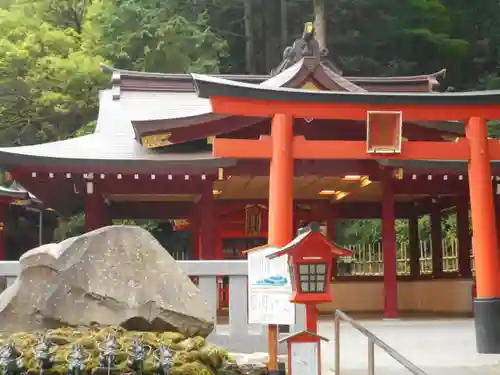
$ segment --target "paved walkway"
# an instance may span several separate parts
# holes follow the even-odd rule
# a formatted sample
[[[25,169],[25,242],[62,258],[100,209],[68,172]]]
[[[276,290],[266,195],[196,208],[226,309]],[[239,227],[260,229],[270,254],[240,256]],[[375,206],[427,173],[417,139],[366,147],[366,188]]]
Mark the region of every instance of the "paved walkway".
[[[422,319],[418,320],[385,321],[381,320],[360,320],[361,324],[430,375],[500,375],[500,355],[480,355],[476,353],[474,328],[473,319]],[[341,368],[340,375],[367,375],[367,339],[360,333],[344,322],[341,327]],[[391,375],[406,375],[411,374],[384,352],[377,348],[375,354],[376,369],[374,374]],[[322,344],[323,374],[333,374],[334,364],[334,349],[333,342]],[[333,322],[323,321],[319,325],[319,333],[332,340],[334,336]]]

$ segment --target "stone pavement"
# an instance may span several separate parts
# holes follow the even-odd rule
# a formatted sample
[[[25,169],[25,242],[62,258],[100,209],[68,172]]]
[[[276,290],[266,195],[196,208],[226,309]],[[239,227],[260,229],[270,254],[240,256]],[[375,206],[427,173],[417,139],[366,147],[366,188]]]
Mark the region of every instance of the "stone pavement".
[[[489,375],[500,374],[500,355],[480,355],[476,353],[475,344],[474,324],[472,319],[416,319],[411,320],[359,320],[361,324],[430,375]],[[341,368],[340,375],[367,375],[367,339],[360,333],[344,322],[341,327]],[[390,375],[407,375],[411,373],[383,351],[376,347],[375,356],[375,374]],[[322,344],[323,374],[333,374],[334,366],[334,347],[333,342]],[[334,337],[333,321],[321,321],[319,327],[319,333],[330,339]]]
[[[474,323],[472,319],[424,319],[380,320],[361,320],[357,321],[429,375],[500,375],[500,355],[481,355],[476,353],[475,342]],[[342,322],[341,329],[341,368],[340,375],[367,375],[367,355],[368,343],[366,337],[347,324]],[[319,333],[333,341],[322,343],[322,375],[334,375],[334,328],[333,319],[328,320],[325,318],[319,322]],[[375,375],[409,375],[412,374],[381,349],[375,348]],[[216,329],[226,331],[228,326],[219,320]]]

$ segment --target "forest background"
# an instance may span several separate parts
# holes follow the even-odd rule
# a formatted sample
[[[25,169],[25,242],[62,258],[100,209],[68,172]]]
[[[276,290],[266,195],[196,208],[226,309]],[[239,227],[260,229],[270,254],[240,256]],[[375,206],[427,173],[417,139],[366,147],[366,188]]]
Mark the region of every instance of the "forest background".
[[[425,74],[447,68],[447,75],[442,87],[448,90],[500,89],[500,2],[494,0],[164,0],[0,0],[0,146],[26,145],[75,137],[93,131],[98,108],[98,91],[107,86],[110,77],[100,72],[100,62],[124,69],[172,73],[189,72],[266,74],[280,62],[284,48],[301,35],[304,22],[314,20],[319,37],[329,50],[329,57],[348,75],[380,76]],[[338,230],[339,242],[346,244],[378,242],[380,238],[380,222],[376,220],[351,220],[340,223]],[[456,225],[454,215],[443,215],[442,227],[445,238],[455,238]],[[70,222],[67,235],[83,232],[82,215],[76,215]],[[171,226],[154,222],[140,223],[154,232],[171,231]],[[430,233],[428,216],[420,219],[420,239],[427,239]],[[398,220],[398,241],[407,242],[407,224]],[[500,126],[494,121],[489,126],[491,137],[500,136]]]

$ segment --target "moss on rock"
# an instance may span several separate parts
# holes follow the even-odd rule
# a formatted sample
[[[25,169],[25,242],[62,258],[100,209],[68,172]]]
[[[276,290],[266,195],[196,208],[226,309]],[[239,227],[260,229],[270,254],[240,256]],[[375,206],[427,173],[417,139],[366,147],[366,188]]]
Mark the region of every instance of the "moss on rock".
[[[191,337],[186,337],[182,334],[177,332],[164,332],[158,333],[148,332],[128,331],[120,327],[108,327],[100,329],[94,328],[85,331],[79,331],[72,328],[62,328],[45,331],[46,338],[55,345],[51,350],[54,357],[54,367],[47,372],[61,374],[66,374],[68,370],[68,357],[72,350],[73,344],[81,344],[88,358],[85,362],[86,370],[91,371],[99,368],[99,345],[106,340],[109,334],[114,335],[119,345],[116,354],[116,365],[114,369],[120,372],[134,372],[128,366],[127,361],[133,338],[138,337],[146,348],[148,353],[144,365],[144,373],[151,373],[155,371],[155,367],[153,355],[154,350],[163,346],[168,348],[173,352],[171,375],[213,375],[220,369],[229,358],[228,352],[222,348],[207,343],[204,338],[199,336]],[[12,342],[15,346],[22,353],[23,363],[27,373],[39,373],[40,369],[35,357],[35,348],[38,342],[41,332],[19,332],[6,336],[0,336],[0,346]]]

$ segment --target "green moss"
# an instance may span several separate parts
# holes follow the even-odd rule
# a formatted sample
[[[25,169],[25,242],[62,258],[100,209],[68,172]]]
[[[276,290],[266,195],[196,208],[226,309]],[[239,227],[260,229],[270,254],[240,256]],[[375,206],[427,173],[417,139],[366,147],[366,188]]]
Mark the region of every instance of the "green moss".
[[[109,334],[113,334],[116,338],[119,345],[116,358],[117,362],[114,369],[123,372],[132,372],[127,363],[127,354],[131,347],[133,338],[138,336],[146,347],[148,354],[144,364],[144,373],[150,373],[155,371],[153,353],[158,348],[164,346],[173,351],[173,366],[171,370],[171,375],[213,375],[229,358],[227,351],[212,344],[207,344],[204,338],[199,336],[188,337],[176,332],[164,332],[160,333],[127,331],[119,327],[108,327],[101,329],[93,328],[86,331],[78,331],[71,328],[62,328],[45,331],[47,338],[55,345],[52,350],[54,357],[54,366],[49,372],[53,373],[64,374],[68,373],[67,359],[72,349],[74,343],[80,344],[89,357],[85,364],[87,370],[92,370],[99,367],[99,344],[105,340]],[[34,349],[40,336],[40,332],[29,333],[25,332],[20,332],[5,336],[0,336],[0,345],[13,342],[16,348],[23,353],[24,366],[29,373],[38,373],[40,369],[35,359]]]

